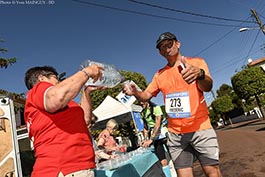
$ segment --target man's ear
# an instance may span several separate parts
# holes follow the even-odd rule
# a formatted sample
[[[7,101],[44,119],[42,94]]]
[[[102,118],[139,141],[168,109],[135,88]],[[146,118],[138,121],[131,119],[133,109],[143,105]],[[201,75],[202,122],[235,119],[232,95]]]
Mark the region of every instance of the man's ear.
[[[38,76],[38,81],[43,81],[45,76],[41,75]]]
[[[179,41],[176,41],[176,44],[179,51],[181,44]]]

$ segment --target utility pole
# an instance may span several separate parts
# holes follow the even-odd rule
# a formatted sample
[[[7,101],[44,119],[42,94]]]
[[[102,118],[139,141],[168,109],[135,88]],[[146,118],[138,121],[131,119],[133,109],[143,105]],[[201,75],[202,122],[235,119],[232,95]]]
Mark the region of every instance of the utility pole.
[[[263,26],[255,10],[252,8],[251,11],[257,22],[257,23],[259,26],[264,35],[265,35],[265,31],[264,24]]]
[[[265,29],[264,24],[263,26],[255,10],[252,8],[251,11],[256,20],[258,25],[259,25],[259,27],[265,36]],[[256,94],[255,97],[257,102],[262,115],[263,116],[262,119],[265,119],[265,111],[260,101],[258,96]]]
[[[210,91],[214,99],[215,101],[216,99],[216,97],[212,89],[211,91]]]

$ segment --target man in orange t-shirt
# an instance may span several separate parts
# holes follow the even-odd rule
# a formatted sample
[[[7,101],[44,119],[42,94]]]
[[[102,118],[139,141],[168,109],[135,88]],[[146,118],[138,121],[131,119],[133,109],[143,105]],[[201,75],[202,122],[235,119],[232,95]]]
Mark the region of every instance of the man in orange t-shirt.
[[[139,91],[133,84],[129,90],[125,86],[123,90],[126,94],[135,96],[140,101],[144,102],[149,100],[161,91],[164,99],[167,115],[169,136],[168,137],[167,143],[174,165],[177,170],[178,177],[193,177],[193,172],[192,168],[195,160],[198,159],[206,175],[210,177],[222,177],[219,166],[219,148],[216,134],[212,127],[209,119],[207,106],[202,92],[209,92],[212,88],[213,81],[211,77],[206,62],[201,58],[191,58],[182,56],[180,52],[180,41],[178,41],[175,35],[169,32],[166,32],[160,35],[156,43],[156,48],[159,49],[160,54],[167,59],[167,64],[155,74],[151,82],[144,91]]]

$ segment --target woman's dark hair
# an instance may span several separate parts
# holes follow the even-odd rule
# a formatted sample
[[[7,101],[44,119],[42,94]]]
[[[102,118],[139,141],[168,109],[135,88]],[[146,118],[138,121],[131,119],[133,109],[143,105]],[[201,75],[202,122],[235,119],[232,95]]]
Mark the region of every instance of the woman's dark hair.
[[[41,75],[48,77],[51,75],[59,76],[58,75],[58,74],[55,68],[54,68],[50,66],[41,66],[43,67],[38,66],[36,67],[30,68],[30,69],[26,71],[24,81],[27,88],[29,90],[37,83],[39,82],[38,77]]]

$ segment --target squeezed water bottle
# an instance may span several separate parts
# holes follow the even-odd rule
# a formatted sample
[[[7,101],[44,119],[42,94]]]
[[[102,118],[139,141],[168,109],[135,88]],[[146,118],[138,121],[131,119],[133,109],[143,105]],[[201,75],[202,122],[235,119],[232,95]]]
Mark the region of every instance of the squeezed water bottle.
[[[110,88],[112,88],[119,84],[119,83],[123,81],[123,77],[114,65],[111,65],[94,61],[90,60],[85,60],[81,65],[81,69],[85,68],[86,67],[92,65],[90,64],[95,64],[103,67],[105,69],[103,70],[102,71],[102,77],[101,81],[100,79],[93,83],[93,79],[91,78],[88,79],[85,85],[88,86],[102,86]]]

